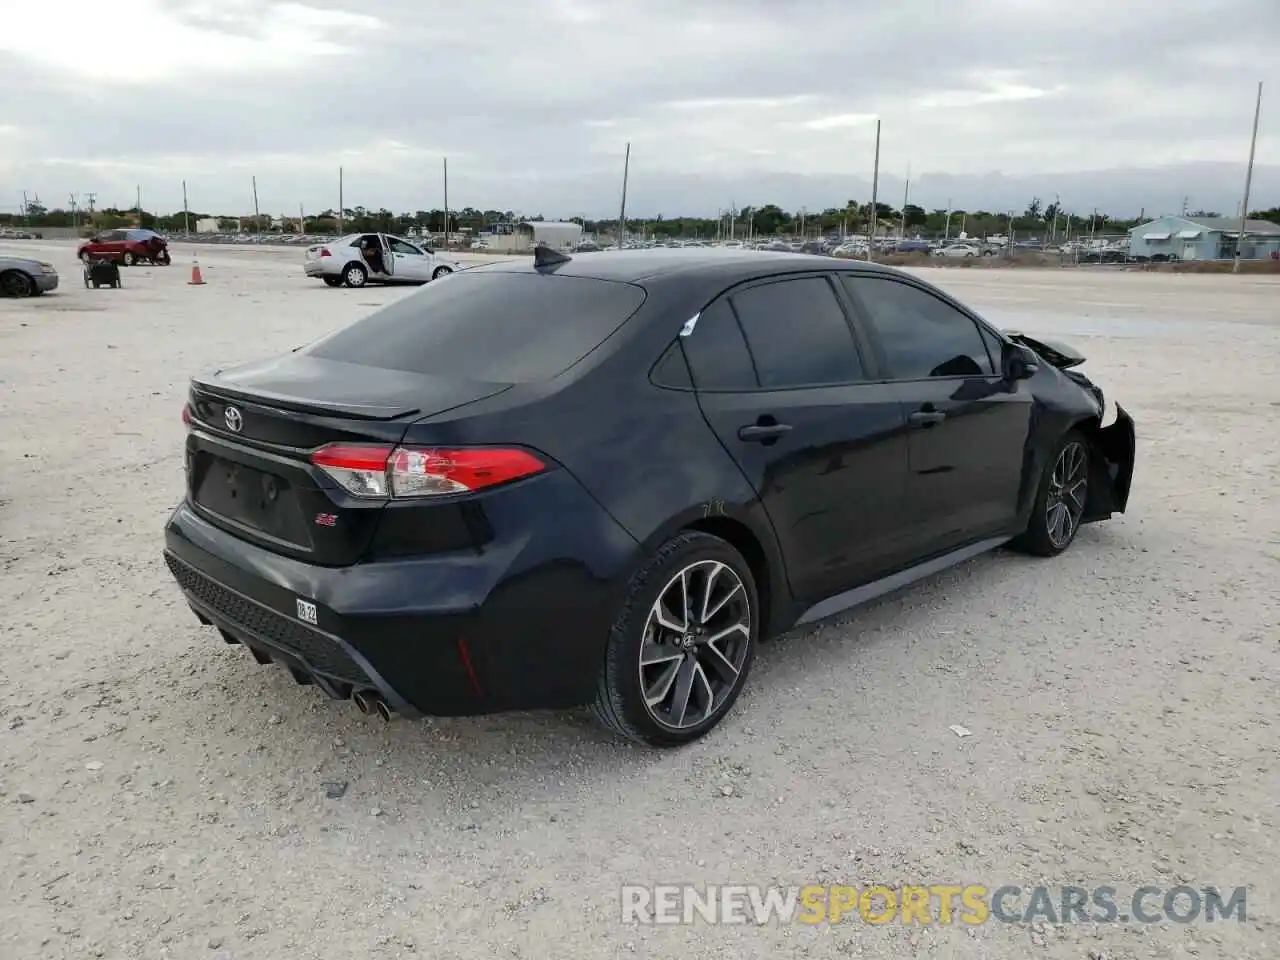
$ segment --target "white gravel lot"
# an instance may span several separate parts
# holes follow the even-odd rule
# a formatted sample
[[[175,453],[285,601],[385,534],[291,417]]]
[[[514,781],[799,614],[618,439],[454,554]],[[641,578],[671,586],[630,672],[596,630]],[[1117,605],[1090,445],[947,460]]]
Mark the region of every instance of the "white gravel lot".
[[[162,522],[182,491],[180,407],[189,373],[290,348],[404,294],[400,289],[334,290],[302,278],[299,250],[199,249],[206,287],[187,286],[190,251],[176,247],[174,267],[126,269],[123,290],[84,291],[70,245],[1,243],[52,258],[64,273],[59,293],[0,305],[0,958],[386,958],[817,957],[1274,958],[1279,955],[1280,639],[1280,283],[1270,279],[1089,271],[933,270],[928,276],[1004,325],[1059,335],[1083,348],[1095,377],[1136,417],[1140,453],[1129,515],[1085,529],[1068,555],[1052,561],[992,554],[825,626],[766,645],[732,718],[699,745],[673,753],[620,746],[579,715],[526,715],[385,725],[294,681],[199,627],[161,563]],[[629,927],[618,922],[620,883],[923,883],[1248,886],[1248,921],[1191,925],[890,925]],[[329,782],[348,784],[340,800],[324,796]]]

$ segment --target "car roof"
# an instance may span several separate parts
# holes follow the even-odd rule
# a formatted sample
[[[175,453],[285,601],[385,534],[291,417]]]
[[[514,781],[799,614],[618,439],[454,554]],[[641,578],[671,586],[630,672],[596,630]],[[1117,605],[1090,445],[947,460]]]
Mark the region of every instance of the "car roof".
[[[657,249],[608,251],[573,254],[563,263],[536,269],[531,259],[504,261],[472,268],[466,273],[523,273],[548,272],[559,275],[634,283],[644,286],[662,280],[709,281],[730,284],[765,276],[820,270],[885,274],[894,272],[891,268],[861,261],[835,259],[819,255],[716,248]]]

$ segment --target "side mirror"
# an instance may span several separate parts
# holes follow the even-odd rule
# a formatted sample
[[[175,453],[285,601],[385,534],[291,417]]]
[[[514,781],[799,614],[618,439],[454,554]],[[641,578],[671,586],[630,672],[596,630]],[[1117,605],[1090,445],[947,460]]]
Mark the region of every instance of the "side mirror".
[[[1011,344],[1006,347],[1005,355],[1003,359],[1006,378],[1011,382],[1030,378],[1038,372],[1040,365],[1039,357],[1033,351],[1026,347],[1018,344]]]

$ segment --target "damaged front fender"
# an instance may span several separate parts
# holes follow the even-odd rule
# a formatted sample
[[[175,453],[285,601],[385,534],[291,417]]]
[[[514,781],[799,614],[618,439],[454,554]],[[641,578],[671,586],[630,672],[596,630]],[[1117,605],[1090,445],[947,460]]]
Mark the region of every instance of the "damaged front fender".
[[[1133,420],[1118,403],[1115,422],[1097,430],[1092,434],[1094,454],[1087,501],[1082,521],[1091,522],[1108,519],[1117,513],[1124,513],[1129,499],[1136,454],[1136,438]]]

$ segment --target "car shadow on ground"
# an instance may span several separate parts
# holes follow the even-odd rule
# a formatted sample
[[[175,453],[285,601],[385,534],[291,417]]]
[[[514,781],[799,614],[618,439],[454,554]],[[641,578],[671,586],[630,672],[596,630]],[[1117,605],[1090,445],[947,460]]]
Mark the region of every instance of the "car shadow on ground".
[[[196,635],[215,649],[195,653],[214,676],[191,680],[193,695],[211,720],[210,747],[242,753],[241,762],[266,763],[276,776],[309,772],[315,775],[314,789],[333,783],[386,805],[457,816],[462,830],[472,815],[467,797],[484,794],[488,810],[499,797],[518,808],[563,802],[591,784],[629,780],[652,768],[696,771],[706,765],[748,760],[784,701],[815,687],[840,688],[855,725],[859,691],[877,683],[886,656],[903,656],[912,670],[949,654],[957,643],[973,645],[975,654],[998,657],[1002,651],[984,648],[995,641],[969,607],[1006,579],[1040,575],[1043,561],[999,550],[825,621],[786,633],[760,646],[746,692],[731,715],[705,738],[679,751],[654,750],[624,742],[597,724],[586,709],[385,722],[359,713],[351,701],[332,701],[315,688],[299,686],[281,666],[258,666],[241,646],[224,646],[210,630],[200,629]],[[1075,551],[1086,557],[1115,549],[1114,532],[1085,530]],[[217,692],[231,693],[232,711]]]

